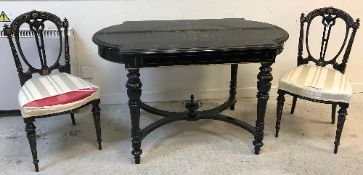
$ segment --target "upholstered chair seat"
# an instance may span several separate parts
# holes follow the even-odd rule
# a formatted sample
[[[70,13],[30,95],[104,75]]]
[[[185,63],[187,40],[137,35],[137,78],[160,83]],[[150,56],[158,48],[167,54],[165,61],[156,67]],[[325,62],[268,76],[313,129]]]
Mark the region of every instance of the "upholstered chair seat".
[[[339,102],[343,102],[348,103],[352,95],[352,91],[351,84],[344,74],[336,70],[324,67],[312,65],[301,65],[296,68],[290,71],[283,75],[279,82],[278,88],[287,92],[312,99],[324,101]]]
[[[42,116],[51,114],[60,113],[78,108],[94,100],[100,99],[99,88],[91,83],[81,78],[71,75],[67,73],[60,73],[58,74],[47,75],[37,78],[33,78],[28,80],[21,88],[18,95],[19,103],[21,107],[21,111],[24,118],[36,116]]]

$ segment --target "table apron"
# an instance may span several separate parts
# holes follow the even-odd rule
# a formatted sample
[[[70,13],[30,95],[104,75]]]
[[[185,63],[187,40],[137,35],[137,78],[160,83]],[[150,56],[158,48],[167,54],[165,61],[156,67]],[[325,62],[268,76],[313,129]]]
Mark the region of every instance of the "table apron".
[[[273,49],[255,50],[233,51],[221,51],[199,52],[187,53],[189,52],[177,53],[169,53],[129,54],[125,54],[121,53],[118,49],[112,48],[103,47],[99,47],[99,55],[107,60],[118,63],[125,64],[125,68],[129,69],[131,68],[154,67],[164,66],[183,65],[191,65],[195,64],[198,65],[217,64],[240,63],[274,63],[276,56],[279,52],[279,50]]]

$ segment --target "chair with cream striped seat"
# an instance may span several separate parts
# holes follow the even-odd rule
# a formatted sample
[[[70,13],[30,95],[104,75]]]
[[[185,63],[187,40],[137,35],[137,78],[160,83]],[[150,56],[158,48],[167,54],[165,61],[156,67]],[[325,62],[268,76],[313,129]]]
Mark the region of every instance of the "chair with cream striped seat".
[[[34,10],[23,14],[15,18],[9,26],[7,25],[4,26],[4,32],[8,39],[20,80],[21,87],[18,97],[20,108],[25,124],[25,129],[30,146],[33,159],[33,163],[35,167],[35,171],[39,172],[36,143],[36,128],[34,124],[35,119],[53,116],[63,114],[71,114],[72,123],[75,124],[74,116],[74,112],[78,109],[88,105],[92,105],[92,110],[96,131],[98,146],[99,150],[102,150],[101,139],[100,114],[100,97],[99,88],[91,83],[78,77],[74,76],[70,74],[70,58],[68,42],[68,23],[67,19],[62,20],[54,14]],[[20,39],[21,34],[19,28],[26,25],[31,30],[35,40],[36,49],[34,53],[39,53],[39,59],[33,58],[28,60],[29,56],[25,57]],[[54,25],[57,32],[57,36],[53,36],[59,44],[59,51],[54,61],[47,58],[44,36],[48,34],[43,30],[50,24]],[[40,66],[35,66],[34,62],[40,60]],[[41,76],[32,78],[35,73]],[[59,71],[49,74],[55,70]],[[27,67],[27,71],[23,70]]]
[[[337,153],[341,135],[347,113],[347,109],[349,105],[349,101],[352,95],[352,88],[350,82],[344,75],[346,67],[356,32],[359,27],[359,18],[355,22],[352,17],[342,10],[331,7],[327,7],[314,10],[306,15],[302,14],[300,18],[300,32],[297,61],[298,67],[290,71],[282,76],[279,82],[277,102],[277,111],[276,130],[275,137],[278,137],[282,112],[285,99],[283,95],[288,94],[293,96],[293,101],[291,111],[293,115],[298,98],[332,105],[332,112],[331,116],[333,125],[335,122],[336,105],[340,107],[336,132],[334,153]],[[346,31],[342,45],[335,56],[331,58],[326,58],[326,53],[332,29],[338,19],[344,21]],[[319,58],[313,57],[309,47],[309,37],[310,25],[314,19],[320,19],[316,17],[321,17],[321,24],[323,25],[323,35],[321,40],[320,53]],[[303,53],[307,53],[307,57],[303,58]],[[337,61],[340,56],[342,57],[341,61]],[[306,49],[304,51],[304,42]]]

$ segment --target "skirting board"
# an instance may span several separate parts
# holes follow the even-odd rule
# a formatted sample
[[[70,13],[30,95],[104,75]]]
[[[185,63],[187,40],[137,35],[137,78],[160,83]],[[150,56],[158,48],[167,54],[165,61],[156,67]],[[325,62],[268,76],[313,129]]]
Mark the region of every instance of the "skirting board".
[[[228,98],[229,89],[206,89],[202,90],[177,90],[156,92],[148,91],[143,91],[141,98],[143,102],[155,102],[176,101],[181,101],[188,100],[190,95],[193,94],[197,100],[210,99],[217,99]],[[111,94],[101,94],[101,104],[127,104],[128,100],[127,92],[123,93]],[[256,98],[257,88],[255,87],[249,87],[247,88],[237,88],[237,97],[245,97]],[[363,93],[363,83],[352,83],[354,93]],[[273,98],[277,96],[277,86],[272,86],[269,95]]]
[[[20,110],[0,110],[0,117],[4,117],[17,116],[21,116],[21,114]]]

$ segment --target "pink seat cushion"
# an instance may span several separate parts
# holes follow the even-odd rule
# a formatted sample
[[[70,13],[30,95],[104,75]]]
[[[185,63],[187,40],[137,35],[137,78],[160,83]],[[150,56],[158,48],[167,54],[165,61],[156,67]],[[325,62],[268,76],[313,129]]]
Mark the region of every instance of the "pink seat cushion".
[[[25,104],[23,107],[39,107],[50,106],[66,104],[74,102],[79,101],[88,97],[98,90],[95,88],[89,88],[85,89],[77,90],[62,94],[45,98],[33,101],[30,102]]]

